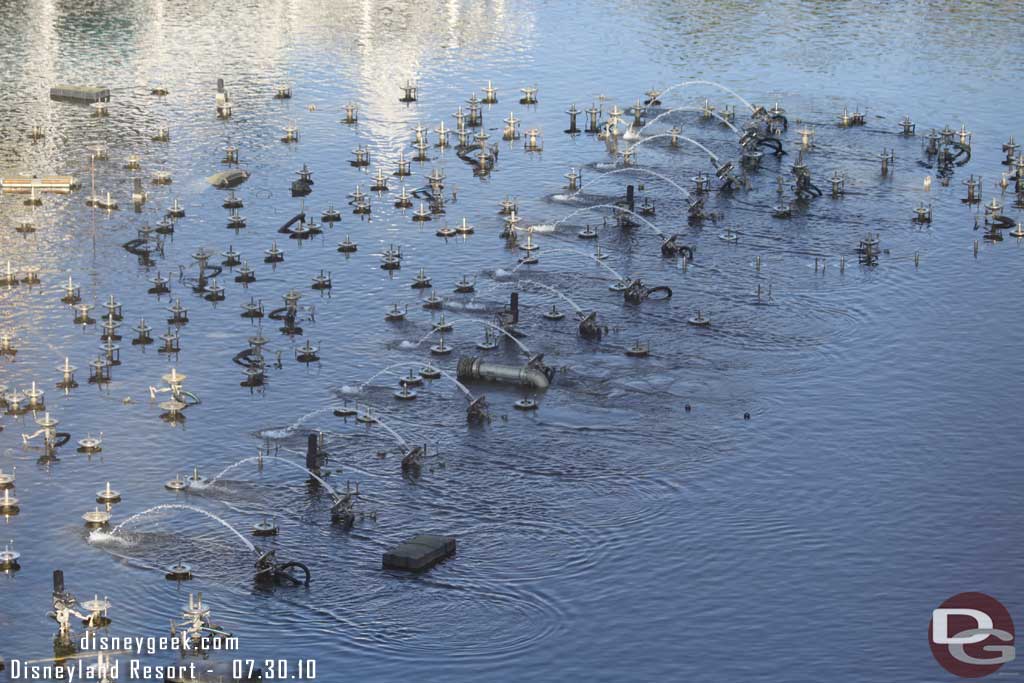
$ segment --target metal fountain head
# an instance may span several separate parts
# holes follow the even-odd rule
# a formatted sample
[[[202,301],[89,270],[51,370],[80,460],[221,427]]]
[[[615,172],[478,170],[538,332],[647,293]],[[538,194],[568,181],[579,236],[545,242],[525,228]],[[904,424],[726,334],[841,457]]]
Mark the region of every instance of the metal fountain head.
[[[292,561],[278,562],[275,550],[263,551],[257,547],[255,550],[257,557],[255,564],[256,573],[255,577],[257,581],[275,583],[286,580],[296,585],[303,584],[308,586],[310,581],[310,571],[304,564]],[[300,569],[304,574],[304,579],[297,578],[290,573],[291,569]]]
[[[489,420],[488,404],[484,395],[470,398],[467,408],[467,422],[471,424],[480,424]]]
[[[56,428],[60,421],[50,416],[48,411],[41,417],[37,417],[35,422],[41,428],[32,434],[22,434],[23,443],[28,444],[31,440],[41,436],[48,451],[51,450],[56,446],[57,433]]]
[[[579,325],[579,333],[581,337],[588,339],[600,339],[603,335],[604,330],[598,322],[596,310],[589,313],[579,313],[580,320]]]
[[[18,562],[21,555],[13,549],[13,539],[9,543],[5,543],[4,549],[0,553],[0,572],[7,573],[17,571],[20,569]]]
[[[52,609],[50,616],[56,620],[59,626],[59,633],[62,638],[67,638],[71,632],[71,620],[73,616],[85,621],[88,628],[93,628],[109,621],[106,617],[106,612],[109,607],[109,602],[105,598],[101,600],[97,597],[81,605],[90,612],[87,616],[76,609],[79,605],[76,597],[65,589],[63,572],[59,570],[54,570],[53,575]]]

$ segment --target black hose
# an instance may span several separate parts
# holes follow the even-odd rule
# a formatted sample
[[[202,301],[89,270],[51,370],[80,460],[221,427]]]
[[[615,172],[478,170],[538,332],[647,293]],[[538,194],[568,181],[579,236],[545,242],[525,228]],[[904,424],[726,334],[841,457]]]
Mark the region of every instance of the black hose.
[[[672,289],[667,286],[657,286],[647,289],[645,298],[657,300],[665,300],[671,298],[673,294]]]
[[[806,182],[799,184],[794,188],[796,193],[802,198],[813,197],[818,197],[822,196],[822,190],[808,180]]]
[[[468,150],[479,149],[476,145],[467,147],[464,152],[461,148],[456,153],[459,158],[468,163],[481,169],[485,169],[492,166],[497,160],[497,151],[496,146],[489,150],[493,156],[493,163],[489,157],[483,162],[476,156],[469,154]]]
[[[54,442],[55,447],[60,447],[66,444],[71,439],[71,434],[66,432],[57,432],[55,436],[57,437]]]
[[[658,300],[666,300],[672,297],[672,291],[670,287],[666,286],[647,287],[636,282],[635,285],[624,291],[624,298],[628,303],[639,304],[649,299]]]
[[[241,351],[234,356],[232,360],[239,365],[246,367],[252,367],[258,363],[250,358],[257,350],[252,348],[248,348],[242,351]]]
[[[954,155],[953,160],[958,166],[962,166],[968,163],[971,159],[971,150],[970,146],[957,142],[953,142],[954,145],[959,151]],[[966,155],[964,159],[960,160],[962,155]]]
[[[290,227],[296,222],[305,220],[305,212],[300,212],[294,216],[280,227],[278,230],[279,233],[290,233]]]
[[[308,586],[311,578],[311,573],[309,569],[305,564],[298,562],[287,562],[275,568],[275,576],[285,578],[291,581],[296,585],[302,584]],[[300,580],[288,573],[287,569],[297,568],[303,571],[305,575],[304,581]]]
[[[761,139],[757,143],[758,146],[767,146],[773,148],[775,156],[780,156],[785,154],[781,141],[777,138],[770,137]]]
[[[144,245],[148,243],[148,240],[137,238],[121,244],[126,251],[138,256],[143,256],[147,255],[147,251],[141,248]]]

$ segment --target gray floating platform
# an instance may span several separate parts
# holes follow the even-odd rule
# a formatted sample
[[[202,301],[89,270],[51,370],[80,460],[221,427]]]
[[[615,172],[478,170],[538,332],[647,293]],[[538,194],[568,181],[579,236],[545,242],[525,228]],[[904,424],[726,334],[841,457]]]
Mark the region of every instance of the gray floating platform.
[[[235,187],[246,181],[251,176],[248,171],[240,169],[232,169],[219,172],[207,178],[207,180],[212,186],[223,189]]]
[[[109,88],[99,87],[64,85],[58,85],[50,88],[50,95],[51,99],[80,101],[85,102],[106,102],[110,100],[110,92]]]
[[[383,568],[407,571],[421,571],[427,569],[454,554],[456,550],[456,539],[452,536],[446,536],[425,534],[417,536],[399,545],[384,553],[383,558]]]

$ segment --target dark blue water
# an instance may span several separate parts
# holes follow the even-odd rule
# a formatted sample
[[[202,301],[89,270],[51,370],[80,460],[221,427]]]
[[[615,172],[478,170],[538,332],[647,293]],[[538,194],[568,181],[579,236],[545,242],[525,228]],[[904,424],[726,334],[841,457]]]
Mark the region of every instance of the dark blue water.
[[[36,430],[33,414],[0,416],[0,469],[16,468],[20,514],[4,518],[0,546],[13,539],[22,571],[0,577],[0,657],[36,660],[54,657],[49,572],[60,567],[78,597],[110,596],[111,635],[164,636],[192,591],[202,591],[216,619],[241,639],[240,657],[316,658],[321,680],[494,680],[950,680],[930,656],[925,632],[932,608],[959,591],[984,590],[1022,616],[1020,365],[1022,242],[982,240],[961,181],[981,175],[985,200],[1000,195],[1001,143],[1022,132],[1015,93],[1024,73],[1014,48],[1023,11],[1018,3],[594,3],[239,3],[204,7],[141,1],[111,4],[35,2],[0,5],[0,175],[72,173],[86,182],[72,195],[47,195],[33,212],[18,194],[0,197],[0,267],[39,266],[41,285],[0,289],[0,332],[12,335],[19,354],[0,360],[0,385],[45,388],[47,408],[74,440],[49,464],[20,437]],[[708,197],[719,223],[688,227],[684,193],[696,173],[713,171],[704,152],[657,137],[637,147],[636,168],[601,177],[622,164],[594,135],[565,136],[568,105],[629,108],[646,91],[692,80],[715,81],[755,104],[785,106],[791,123],[781,161],[768,155],[747,190]],[[599,343],[580,340],[567,303],[541,287],[521,282],[523,343],[560,371],[534,414],[513,410],[519,389],[475,384],[493,408],[489,426],[467,427],[463,393],[446,380],[431,382],[411,404],[392,399],[403,366],[359,386],[388,365],[425,361],[433,319],[409,284],[421,266],[447,301],[446,319],[491,321],[519,280],[539,281],[598,314],[611,331]],[[346,197],[380,166],[391,172],[419,122],[432,130],[491,80],[500,102],[484,109],[484,127],[501,149],[496,169],[481,179],[449,150],[434,149],[405,184],[412,190],[436,167],[447,174],[447,223],[470,219],[476,234],[447,241],[391,204],[400,182],[374,201],[371,221],[352,215]],[[158,504],[186,504],[207,510],[242,530],[273,516],[282,534],[263,545],[311,566],[311,587],[257,590],[251,581],[254,557],[236,537],[203,515],[174,508],[132,520],[114,538],[90,538],[81,518],[106,480],[125,497],[112,511],[115,526]],[[241,464],[210,489],[175,495],[162,483],[195,466],[210,477],[268,443],[297,463],[311,429],[324,432],[333,486],[360,483],[362,519],[348,532],[330,523],[330,497],[292,466]],[[316,314],[293,339],[265,319],[269,380],[261,390],[242,388],[242,369],[231,360],[258,328],[238,315],[250,295],[275,308],[293,287]],[[109,293],[124,304],[122,360],[106,386],[89,385],[87,363],[98,354],[100,325],[76,326],[60,290],[70,273],[98,320]],[[815,146],[805,157],[819,186],[837,169],[847,175],[847,196],[815,198],[787,220],[772,218],[777,175],[790,176],[802,126],[814,127]],[[196,276],[192,253],[230,245],[252,263],[258,279],[246,288],[225,276],[226,301],[206,302],[178,278]],[[456,557],[414,578],[380,571],[381,552],[413,534],[429,532],[458,536]],[[145,293],[158,268],[191,312],[176,359],[130,344],[131,328],[143,316],[162,334],[169,299]],[[315,187],[304,206],[315,216],[330,203],[342,210],[343,221],[304,243],[276,231],[301,205],[287,190],[303,162],[314,171]],[[943,187],[922,150],[923,133],[947,125],[973,131],[973,159]],[[577,230],[598,225],[609,268],[675,290],[672,300],[625,306]],[[404,441],[428,444],[430,456],[418,480],[403,479],[394,437],[330,413],[343,399],[368,404]],[[724,125],[681,109],[643,131],[652,137],[674,125],[723,159],[738,159],[737,136]],[[224,194],[206,184],[230,143],[253,176],[237,190],[249,225],[237,233],[225,228]],[[143,223],[155,224],[175,197],[187,208],[153,268],[120,248]],[[177,427],[163,421],[148,392],[173,365],[202,400]],[[540,263],[512,271],[521,252],[504,247],[498,201],[517,196],[523,226],[537,226]],[[621,199],[626,183],[641,184],[658,209],[650,227],[600,227],[608,209],[586,209]],[[742,102],[715,86],[674,88],[646,120],[675,107],[736,106],[738,126],[749,116]],[[109,117],[46,98],[57,82],[103,83],[113,90]],[[89,146],[105,142],[111,160],[96,163],[96,188],[119,199],[118,213],[89,210]],[[483,337],[483,325],[465,321],[444,339],[456,352],[434,362],[447,371]],[[508,112],[543,132],[543,153],[499,139]],[[657,228],[699,248],[689,267],[660,255]],[[140,214],[131,210],[128,154],[140,155],[149,198]],[[859,266],[854,249],[867,231],[880,232],[884,252],[875,268]],[[227,121],[214,116],[214,83],[223,76],[236,107]],[[197,578],[180,586],[163,578],[163,568],[181,559],[193,565]],[[80,369],[69,395],[53,387],[65,355]],[[401,245],[404,266],[390,275],[379,268],[381,250]],[[299,364],[292,351],[309,339],[322,345],[320,363]],[[89,433],[103,437],[101,454],[78,455],[72,444]],[[582,166],[585,192],[569,199],[563,174]],[[867,113],[865,127],[837,127],[843,107]],[[525,354],[506,343],[488,359],[522,364]],[[322,295],[309,287],[321,269],[333,273],[334,289]],[[348,165],[357,144],[372,149],[369,170]],[[384,322],[390,303],[410,304],[406,323]],[[910,220],[918,204],[932,205],[935,220],[923,228]],[[260,258],[275,238],[286,256],[274,269]],[[631,360],[622,352],[637,340],[651,344],[651,357]],[[419,82],[418,103],[397,102],[409,77]],[[451,293],[463,274],[478,280],[475,296]],[[895,150],[894,173],[880,177],[878,153]],[[519,88],[537,84],[539,105],[519,105]],[[358,125],[339,124],[347,101],[359,106]],[[905,113],[917,122],[918,137],[896,135]],[[161,168],[173,174],[171,186],[151,186],[148,177]],[[570,314],[559,323],[540,316],[553,302]],[[345,234],[360,245],[350,257],[334,250]],[[699,309],[713,321],[707,330],[685,323]],[[278,141],[289,123],[300,128],[298,145]],[[292,100],[271,98],[279,82],[292,85]],[[757,285],[772,292],[772,305],[755,305]],[[170,126],[170,143],[151,141],[159,125]],[[38,231],[22,236],[13,227],[31,218]],[[718,239],[725,227],[741,233],[737,244]],[[1020,221],[1010,189],[1005,213]]]

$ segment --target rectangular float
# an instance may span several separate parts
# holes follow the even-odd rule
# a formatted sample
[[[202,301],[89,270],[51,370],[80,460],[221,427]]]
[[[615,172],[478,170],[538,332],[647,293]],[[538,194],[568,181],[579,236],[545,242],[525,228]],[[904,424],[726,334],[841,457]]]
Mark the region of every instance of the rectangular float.
[[[424,534],[415,537],[391,549],[383,554],[383,568],[407,571],[421,571],[429,568],[454,554],[456,550],[456,539],[452,536],[448,536]]]
[[[110,89],[102,87],[80,86],[68,85],[57,85],[50,88],[50,99],[84,102],[108,102],[110,99]]]
[[[56,176],[34,177],[20,177],[0,178],[0,187],[6,192],[29,192],[33,191],[66,192],[76,188],[78,184],[75,178],[69,175],[58,175]]]

